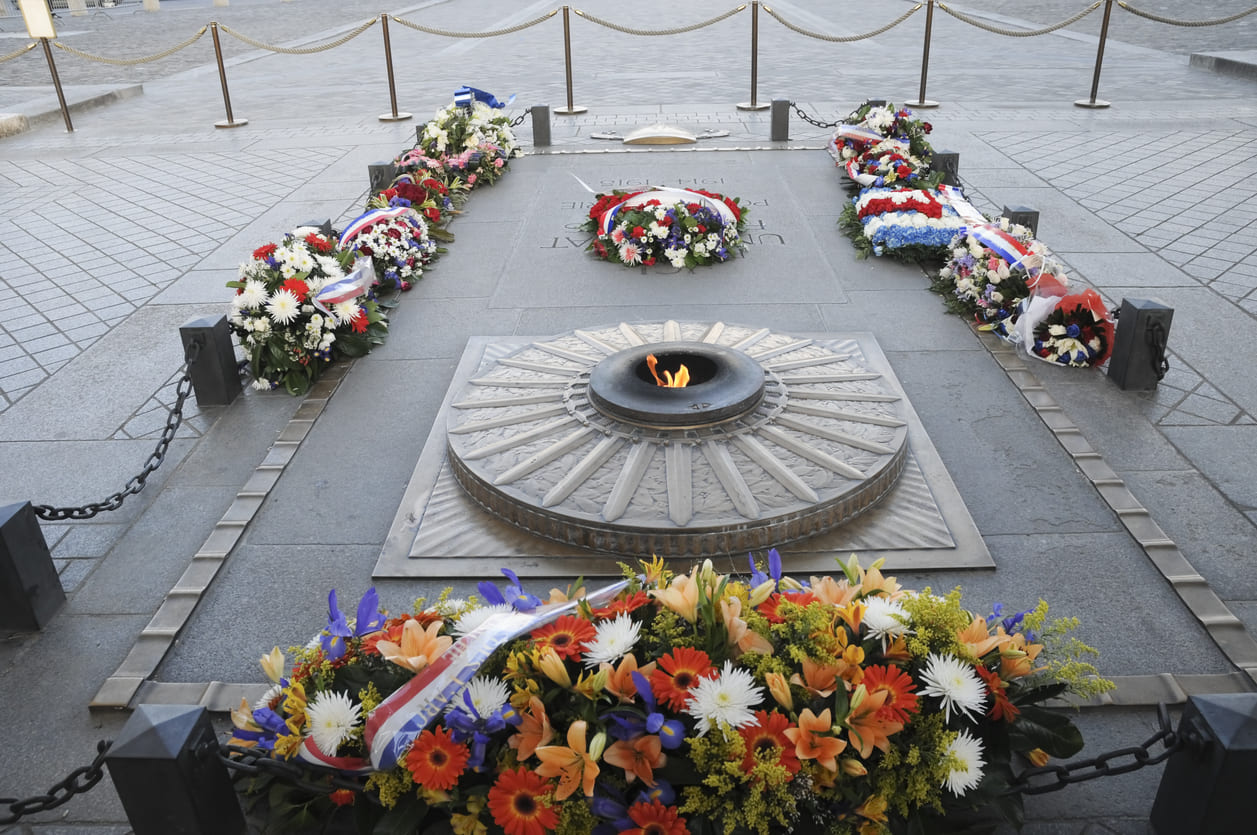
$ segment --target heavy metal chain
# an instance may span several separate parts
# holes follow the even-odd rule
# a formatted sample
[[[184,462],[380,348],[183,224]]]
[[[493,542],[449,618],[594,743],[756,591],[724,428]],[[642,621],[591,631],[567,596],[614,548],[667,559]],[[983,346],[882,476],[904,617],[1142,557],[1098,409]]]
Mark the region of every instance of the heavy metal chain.
[[[1117,5],[1137,16],[1158,22],[1183,27],[1202,27],[1218,25],[1232,22],[1257,12],[1257,6],[1226,17],[1208,20],[1184,20],[1169,18],[1140,10],[1121,0],[1118,0]]]
[[[0,797],[0,806],[7,807],[7,814],[0,815],[0,826],[15,823],[25,816],[50,810],[64,804],[74,796],[89,791],[100,782],[104,775],[103,764],[112,743],[107,740],[101,740],[97,745],[98,754],[90,765],[76,768],[65,778],[52,786],[47,793],[23,799]]]
[[[824,129],[830,129],[838,127],[842,122],[837,121],[830,123],[824,123],[812,117],[805,112],[794,102],[790,102],[789,104],[799,118],[817,127]]]
[[[530,106],[520,115],[509,122],[510,128],[518,127],[523,124],[527,116],[531,113],[532,109]]]
[[[1169,369],[1169,364],[1166,354],[1168,335],[1164,325],[1159,321],[1149,322],[1145,337],[1150,351],[1150,360],[1152,364],[1152,368],[1157,380],[1162,381]]]
[[[1034,30],[1024,30],[1008,29],[983,23],[975,19],[948,7],[943,3],[937,3],[938,8],[955,18],[965,23],[992,33],[1012,37],[1032,37],[1054,32],[1077,22],[1096,10],[1104,3],[1100,0],[1067,19],[1043,28]]]
[[[1159,730],[1140,746],[1116,749],[1090,759],[1080,760],[1061,765],[1048,765],[1023,771],[1010,782],[1009,793],[1033,795],[1056,791],[1069,785],[1101,777],[1118,775],[1160,763],[1189,744],[1190,740],[1174,731],[1171,726],[1168,707],[1163,703],[1158,706]],[[1154,755],[1151,749],[1162,744],[1164,749]]]
[[[352,778],[335,771],[318,769],[271,757],[267,752],[254,748],[225,744],[219,748],[218,754],[222,763],[229,769],[245,775],[255,776],[264,772],[277,776],[286,784],[314,794],[326,794],[333,790],[341,789],[359,793],[364,791],[366,783],[365,778]]]
[[[191,370],[202,348],[201,342],[197,339],[188,345],[185,355],[185,372],[176,387],[176,401],[168,415],[165,428],[153,452],[149,457],[143,470],[128,481],[124,489],[115,493],[103,500],[76,507],[55,507],[47,505],[32,505],[37,517],[46,521],[83,520],[92,518],[102,511],[110,511],[119,509],[127,496],[137,494],[144,488],[147,479],[163,462],[169,447],[182,420],[184,404],[192,389],[191,380]]]

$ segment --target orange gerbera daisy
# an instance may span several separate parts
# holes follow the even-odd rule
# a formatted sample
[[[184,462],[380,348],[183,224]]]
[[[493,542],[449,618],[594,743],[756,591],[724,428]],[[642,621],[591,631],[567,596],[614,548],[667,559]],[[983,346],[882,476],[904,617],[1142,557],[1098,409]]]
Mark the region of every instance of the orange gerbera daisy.
[[[993,698],[993,702],[988,714],[994,720],[1012,722],[1016,719],[1020,712],[1019,708],[1009,700],[1005,684],[1000,678],[997,672],[979,666],[974,668],[986,685]]]
[[[431,731],[425,730],[416,738],[405,758],[405,764],[415,783],[428,789],[447,790],[455,787],[470,756],[467,746],[454,741],[448,730],[438,727]]]
[[[784,733],[791,725],[787,717],[779,713],[760,710],[756,712],[756,724],[740,727],[737,732],[743,737],[746,750],[742,764],[743,771],[749,774],[757,761],[776,762],[785,767],[792,776],[800,770],[800,764],[793,744]]]
[[[550,787],[544,779],[526,768],[517,768],[502,773],[488,793],[488,805],[494,820],[509,835],[542,835],[555,829],[559,821],[558,813],[550,806],[548,794]]]
[[[630,594],[618,597],[609,602],[604,606],[593,610],[593,614],[598,618],[611,619],[622,613],[630,613],[649,602],[649,596],[645,591],[639,590]]]
[[[675,807],[665,806],[656,798],[648,802],[638,802],[629,808],[628,815],[638,827],[622,831],[619,835],[688,835],[689,831],[686,825],[686,819],[681,817]]]
[[[909,719],[908,714],[919,712],[918,698],[912,691],[916,689],[916,684],[909,675],[899,668],[894,666],[871,665],[865,669],[863,683],[870,694],[875,695],[882,691],[887,694],[883,706],[877,713],[878,719],[908,724]]]
[[[805,607],[816,599],[811,592],[800,592],[774,593],[763,603],[758,607],[757,611],[772,623],[784,623],[785,619],[776,612],[781,603],[786,602]]]
[[[592,623],[578,616],[572,615],[562,615],[553,622],[530,633],[538,648],[552,647],[561,658],[568,660],[579,660],[581,652],[582,645],[596,636],[596,630]]]
[[[656,670],[651,675],[650,680],[651,688],[657,700],[673,710],[679,711],[684,709],[690,698],[689,690],[704,678],[711,678],[718,674],[705,651],[684,647],[678,647],[658,659]]]

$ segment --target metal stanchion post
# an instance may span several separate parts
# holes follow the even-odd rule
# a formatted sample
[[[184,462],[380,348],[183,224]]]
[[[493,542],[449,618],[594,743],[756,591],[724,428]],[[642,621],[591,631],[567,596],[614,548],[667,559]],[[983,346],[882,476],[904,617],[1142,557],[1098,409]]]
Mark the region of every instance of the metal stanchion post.
[[[736,105],[737,109],[747,111],[755,111],[768,109],[770,104],[757,104],[758,32],[758,19],[760,3],[756,0],[752,4],[751,43],[751,93],[749,102],[740,103]]]
[[[554,112],[561,115],[574,115],[587,112],[587,107],[573,105],[573,90],[570,29],[570,10],[568,5],[562,6],[563,18],[566,86],[566,107],[556,108]]]
[[[382,25],[383,37],[390,97],[391,112],[377,117],[382,121],[400,121],[412,118],[411,112],[398,112],[393,63],[391,55],[391,46],[388,23],[390,16],[386,13],[382,13],[380,17]]]
[[[217,22],[211,22],[210,26],[225,107],[227,119],[223,121],[215,122],[215,128],[233,128],[248,124],[248,119],[234,119],[228,89]]]
[[[40,38],[50,71],[65,124],[67,132],[74,132],[68,108],[50,47],[48,38],[42,37]]]
[[[1112,0],[1106,0],[1102,23],[1092,84],[1089,99],[1081,99],[1074,102],[1076,106],[1096,109],[1110,107],[1110,102],[1097,99],[1097,95],[1103,57],[1112,6]]]
[[[926,99],[926,91],[932,30],[934,0],[928,0],[923,51],[919,96],[917,100],[904,102],[910,106],[920,108],[931,108],[938,107],[940,103]]]

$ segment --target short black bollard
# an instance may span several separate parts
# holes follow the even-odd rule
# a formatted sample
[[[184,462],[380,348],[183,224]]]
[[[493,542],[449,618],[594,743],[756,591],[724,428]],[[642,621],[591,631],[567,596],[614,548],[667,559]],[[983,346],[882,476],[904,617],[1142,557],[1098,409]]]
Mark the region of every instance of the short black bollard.
[[[167,835],[172,832],[187,835],[226,835],[247,830],[228,770],[219,757],[219,746],[205,707],[182,705],[140,705],[128,720],[106,756],[105,763],[135,835]]]
[[[395,165],[391,162],[378,162],[368,165],[370,189],[373,195],[390,187],[398,173]]]
[[[1113,350],[1108,367],[1108,377],[1123,390],[1153,390],[1169,368],[1165,353],[1174,310],[1157,300],[1123,299],[1118,314]]]
[[[336,236],[335,235],[330,218],[316,219],[309,220],[297,225],[300,227],[310,227],[318,229],[320,234],[329,239]]]
[[[770,141],[783,141],[789,141],[789,111],[790,101],[773,99],[771,103],[770,120]]]
[[[535,105],[530,108],[531,114],[533,147],[543,147],[551,145],[551,132],[550,109],[548,105]]]
[[[1167,762],[1154,803],[1150,819],[1152,830],[1160,835],[1212,835],[1251,832],[1257,815],[1257,793],[1252,789],[1257,783],[1257,692],[1191,696],[1182,716],[1178,732],[1194,744],[1173,754]]]
[[[958,175],[959,161],[959,152],[944,150],[935,150],[932,154],[931,168],[935,171],[940,171],[944,173],[943,183],[955,187],[959,187],[960,183]]]
[[[1001,215],[1008,219],[1010,223],[1028,227],[1033,237],[1038,237],[1039,211],[1030,207],[1020,206],[1004,206]]]
[[[230,333],[225,316],[194,318],[180,327],[180,334],[185,353],[194,341],[200,341],[200,350],[189,369],[194,394],[199,406],[229,405],[241,392],[241,383]]]
[[[66,599],[47,545],[30,502],[0,506],[0,628],[29,631],[42,629],[54,616]]]

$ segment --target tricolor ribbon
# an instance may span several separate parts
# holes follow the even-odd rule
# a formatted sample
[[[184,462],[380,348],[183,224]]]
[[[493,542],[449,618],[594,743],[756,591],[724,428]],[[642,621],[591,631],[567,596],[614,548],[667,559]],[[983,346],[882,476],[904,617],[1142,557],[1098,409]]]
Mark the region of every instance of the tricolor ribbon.
[[[399,206],[385,209],[374,209],[366,212],[350,222],[342,233],[339,242],[342,248],[346,247],[349,241],[363,231],[376,223],[400,217],[411,211],[410,207],[404,206]]]
[[[510,105],[516,98],[514,93],[504,102],[500,102],[491,94],[481,90],[464,85],[455,91],[454,100],[457,106],[470,110],[474,101],[479,101],[494,109],[502,109]]]
[[[475,675],[483,663],[500,647],[519,636],[536,629],[579,606],[580,599],[541,607],[531,612],[505,612],[492,615],[476,628],[456,641],[452,646],[378,706],[367,719],[364,740],[370,752],[371,765],[378,770],[390,770],[405,753],[419,733],[439,715]],[[584,598],[592,606],[598,606],[612,598],[627,586],[627,581],[621,581]]]
[[[862,125],[843,124],[838,126],[835,137],[840,140],[849,140],[858,145],[874,145],[887,139],[882,133]]]
[[[960,188],[942,183],[937,190],[939,196],[953,208],[962,219],[971,224],[978,225],[985,225],[989,223],[988,219],[967,200]]]
[[[314,742],[313,737],[306,737],[298,749],[296,759],[305,762],[349,773],[366,774],[372,771],[371,764],[363,757],[345,757],[329,756],[323,753]]]
[[[1007,262],[1010,268],[1020,266],[1030,253],[1029,248],[1010,233],[993,224],[971,227],[968,231],[969,236]]]
[[[370,258],[360,257],[355,263],[355,269],[346,277],[323,287],[312,299],[310,303],[326,315],[333,315],[327,308],[333,305],[352,300],[366,293],[376,279],[373,263]]]
[[[640,193],[636,194],[604,212],[599,219],[599,228],[602,235],[610,234],[615,217],[623,207],[638,207],[655,200],[659,201],[661,205],[673,205],[677,203],[698,203],[707,207],[719,214],[726,225],[733,223],[736,227],[737,218],[733,210],[723,201],[694,191],[668,187],[653,186]],[[572,176],[591,194],[599,194],[573,174]]]

